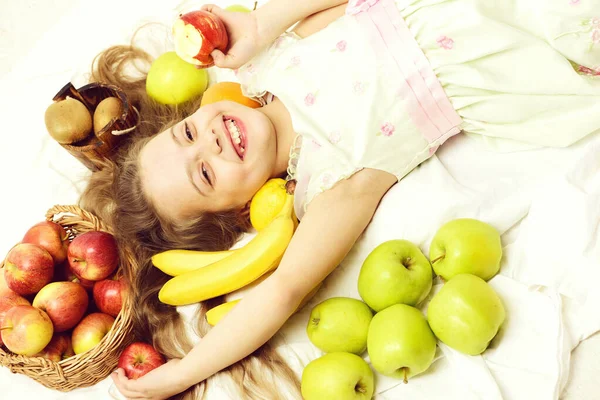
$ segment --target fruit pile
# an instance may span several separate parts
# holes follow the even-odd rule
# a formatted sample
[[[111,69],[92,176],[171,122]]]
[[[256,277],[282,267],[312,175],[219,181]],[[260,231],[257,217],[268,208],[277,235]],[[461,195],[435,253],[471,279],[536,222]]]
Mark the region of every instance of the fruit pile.
[[[293,208],[293,195],[286,193],[285,182],[281,179],[272,179],[267,182],[252,199],[250,211],[257,234],[250,242],[240,249],[212,252],[174,249],[159,253],[152,257],[153,265],[173,277],[163,285],[158,295],[160,301],[166,304],[177,306],[195,303],[233,292],[257,281],[276,269],[291,239],[297,224]],[[214,324],[236,304],[226,303],[210,314],[220,318],[209,318],[210,323]],[[256,209],[263,209],[260,214]],[[263,203],[258,207],[256,203]]]
[[[367,350],[373,368],[381,374],[403,380],[426,371],[434,361],[438,339],[450,347],[465,354],[476,355],[483,353],[497,333],[505,319],[505,311],[499,296],[486,281],[498,273],[502,256],[502,247],[499,233],[487,223],[474,219],[455,219],[444,224],[433,237],[428,259],[416,245],[406,240],[391,240],[378,245],[365,259],[358,278],[358,290],[362,300],[343,297],[329,298],[312,308],[306,329],[310,341],[326,354],[307,364],[302,375],[302,395],[305,400],[335,398],[340,400],[360,398],[370,399],[374,391],[374,373],[361,355]],[[433,271],[444,281],[444,285],[429,301],[426,318],[417,306],[431,294]]]
[[[45,115],[45,124],[48,132],[58,143],[65,144],[71,144],[83,141],[93,134],[97,134],[103,129],[120,117],[123,110],[123,105],[120,99],[116,97],[108,97],[99,102],[92,114],[82,102],[74,98],[67,96],[65,99],[53,102],[46,110]]]
[[[22,240],[9,251],[0,270],[0,344],[12,353],[32,357],[43,357],[56,362],[87,351],[95,347],[110,330],[121,309],[128,288],[118,271],[119,259],[117,243],[112,235],[103,231],[90,231],[79,234],[70,241],[69,235],[62,225],[51,221],[42,221],[28,229]]]

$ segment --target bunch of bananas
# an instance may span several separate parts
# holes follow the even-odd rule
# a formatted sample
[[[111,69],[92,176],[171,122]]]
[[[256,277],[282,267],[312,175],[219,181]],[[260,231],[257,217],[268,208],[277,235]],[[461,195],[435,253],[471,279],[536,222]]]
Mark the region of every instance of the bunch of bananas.
[[[284,205],[278,214],[264,229],[260,230],[252,240],[242,248],[234,250],[217,252],[209,252],[182,250],[169,250],[155,255],[152,259],[153,264],[165,273],[174,277],[165,283],[159,293],[159,300],[166,304],[177,306],[195,303],[233,292],[253,282],[268,272],[274,270],[278,265],[292,237],[295,228],[293,208],[293,195],[287,194]]]

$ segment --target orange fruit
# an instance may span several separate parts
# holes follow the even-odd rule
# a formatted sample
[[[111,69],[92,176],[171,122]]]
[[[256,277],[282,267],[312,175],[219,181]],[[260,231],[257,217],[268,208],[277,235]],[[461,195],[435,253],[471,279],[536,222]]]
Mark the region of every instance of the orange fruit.
[[[257,192],[253,197],[250,204],[250,221],[253,227],[258,231],[266,227],[277,215],[282,209],[285,203],[287,194],[286,191],[286,180],[279,178],[274,178],[267,181]],[[297,219],[294,212],[293,216],[295,228],[297,225]]]
[[[240,84],[236,82],[219,82],[210,86],[204,93],[201,102],[201,106],[224,100],[234,101],[250,108],[258,108],[261,106],[258,102],[243,95]]]

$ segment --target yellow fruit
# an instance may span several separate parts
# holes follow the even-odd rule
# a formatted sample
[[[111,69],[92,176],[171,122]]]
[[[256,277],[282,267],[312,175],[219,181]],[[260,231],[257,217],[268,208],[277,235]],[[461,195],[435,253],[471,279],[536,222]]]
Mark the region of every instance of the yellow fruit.
[[[176,276],[165,283],[159,293],[159,300],[165,304],[174,305],[186,305],[210,299],[236,290],[249,284],[277,267],[292,237],[294,230],[294,223],[292,219],[293,209],[293,195],[287,195],[285,205],[279,214],[268,226],[258,233],[250,242],[230,256],[199,269]]]
[[[201,106],[202,106],[220,101],[227,100],[235,102],[251,108],[257,108],[261,107],[260,103],[243,95],[240,84],[236,82],[219,82],[210,86],[204,93],[201,102]]]
[[[232,308],[242,299],[240,299],[227,302],[213,308],[206,312],[207,321],[211,326],[215,326]],[[323,285],[321,281],[314,289],[305,296],[296,310],[297,312],[304,307]]]
[[[240,299],[228,302],[227,302],[213,308],[206,312],[206,317],[207,321],[211,326],[215,326],[237,303],[239,303]]]
[[[267,181],[252,198],[250,206],[250,220],[253,227],[258,231],[264,229],[275,217],[281,210],[285,203],[287,195],[285,186],[287,182],[280,178],[274,178]],[[294,219],[296,225],[297,220],[294,212]]]
[[[233,254],[236,250],[208,252],[175,249],[165,251],[157,254],[152,257],[152,261],[153,265],[168,275],[173,276],[177,276],[206,266],[223,259]]]

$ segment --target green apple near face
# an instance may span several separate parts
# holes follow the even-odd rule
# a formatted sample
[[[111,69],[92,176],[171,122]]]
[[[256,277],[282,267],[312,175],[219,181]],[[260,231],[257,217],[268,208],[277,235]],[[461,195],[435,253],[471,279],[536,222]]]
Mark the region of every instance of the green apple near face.
[[[208,86],[208,72],[204,69],[199,69],[182,59],[174,52],[166,52],[161,55],[152,63],[146,79],[146,91],[148,95],[159,103],[173,105],[180,104],[192,100],[201,96]]]
[[[373,314],[369,307],[360,300],[344,297],[335,297],[326,300],[315,306],[311,312],[306,330],[310,341],[317,347],[326,353],[335,352],[348,352],[356,354],[360,354],[365,351],[367,344],[367,336],[369,327]]]
[[[243,5],[235,4],[236,5],[231,5],[225,8],[225,10],[233,12],[244,12],[248,13],[252,11]]]
[[[368,352],[371,363],[376,370],[384,375],[407,381],[407,378],[421,373],[428,369],[434,359],[436,351],[436,339],[421,311],[413,307],[402,304],[396,304],[377,313],[372,319],[368,335]]]
[[[417,246],[406,240],[390,240],[379,245],[367,256],[361,268],[358,280],[358,291],[363,300],[375,311],[380,311],[394,304],[402,304],[415,305],[422,301],[430,291],[432,286],[432,269],[430,263]]]
[[[427,313],[429,324],[437,338],[447,345],[465,354],[474,355],[481,354],[488,346],[497,333],[505,318],[505,310],[499,297],[489,284],[479,277],[469,274],[459,274],[447,281],[439,292],[435,294],[429,304]]]
[[[343,352],[333,352],[325,355],[310,362],[303,370],[301,381],[301,392],[304,400],[371,400],[374,390],[374,375],[368,364],[359,356],[351,353]]]
[[[430,246],[429,258],[436,274],[447,280],[458,274],[467,273],[476,275],[487,281],[493,277],[499,271],[502,254],[502,246],[499,232],[492,226],[479,220],[466,218],[451,220],[443,225],[436,233]]]

